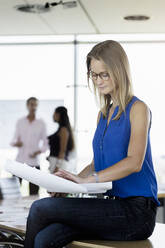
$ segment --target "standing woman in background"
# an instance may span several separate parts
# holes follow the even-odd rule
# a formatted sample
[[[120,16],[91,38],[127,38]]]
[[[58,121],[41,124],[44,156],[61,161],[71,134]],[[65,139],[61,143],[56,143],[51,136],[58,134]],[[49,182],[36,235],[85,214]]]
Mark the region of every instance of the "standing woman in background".
[[[50,154],[48,158],[49,164],[49,170],[52,174],[53,173],[58,169],[56,168],[62,168],[66,160],[67,162],[69,158],[69,154],[74,148],[74,142],[73,135],[68,115],[67,110],[65,107],[61,106],[56,108],[53,116],[53,120],[59,124],[59,127],[57,131],[53,134],[48,137],[50,150]]]
[[[120,44],[115,41],[107,40],[94,46],[87,56],[87,68],[88,76],[92,81],[95,89],[100,98],[102,103],[98,117],[97,126],[93,141],[93,146],[94,160],[77,176],[63,170],[59,170],[56,175],[78,183],[108,182],[112,180],[112,189],[105,192],[106,198],[102,199],[88,198],[48,198],[42,199],[33,203],[28,217],[25,244],[25,248],[61,248],[74,240],[81,239],[123,240],[140,240],[147,239],[152,233],[155,226],[156,210],[159,203],[157,196],[157,184],[153,166],[150,142],[151,115],[148,106],[132,93],[128,59],[124,50]],[[94,173],[90,174],[92,168]]]

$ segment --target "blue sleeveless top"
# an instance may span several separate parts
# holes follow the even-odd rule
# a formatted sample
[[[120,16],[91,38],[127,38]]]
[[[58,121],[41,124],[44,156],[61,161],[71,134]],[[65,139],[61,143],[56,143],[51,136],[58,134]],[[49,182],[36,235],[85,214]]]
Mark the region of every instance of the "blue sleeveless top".
[[[115,109],[108,126],[107,125],[107,118],[103,118],[103,114],[101,113],[100,119],[94,136],[93,143],[94,161],[95,171],[98,172],[104,169],[113,165],[123,159],[127,157],[127,154],[130,136],[131,129],[130,118],[130,111],[132,106],[135,101],[140,101],[137,97],[133,96],[131,100],[126,107],[125,113],[123,112],[118,120],[113,120],[118,111],[118,105]],[[149,128],[148,135],[148,139],[145,157],[144,160],[141,171],[130,175],[126,177],[112,182],[112,190],[107,191],[105,195],[118,196],[124,198],[133,196],[137,196],[152,197],[159,206],[159,202],[157,198],[157,185],[156,178],[153,166],[151,150],[149,133],[151,132]]]

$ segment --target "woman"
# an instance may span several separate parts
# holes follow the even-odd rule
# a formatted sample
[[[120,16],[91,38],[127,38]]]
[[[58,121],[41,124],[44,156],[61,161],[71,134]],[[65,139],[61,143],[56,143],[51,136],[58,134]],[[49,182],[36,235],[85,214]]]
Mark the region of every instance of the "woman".
[[[105,41],[94,46],[87,56],[87,62],[88,78],[92,79],[96,93],[98,92],[102,104],[101,109],[98,115],[98,124],[93,141],[94,160],[77,176],[63,170],[59,170],[56,175],[78,183],[87,183],[112,181],[113,186],[111,190],[106,193],[106,199],[82,198],[48,198],[37,201],[32,205],[28,219],[25,243],[25,248],[58,247],[62,247],[76,239],[89,239],[122,240],[138,240],[147,239],[152,233],[155,225],[156,209],[159,204],[157,197],[157,186],[155,174],[153,168],[149,135],[151,122],[151,114],[146,104],[133,95],[131,88],[131,83],[128,60],[126,55],[123,49],[119,43],[114,41]],[[91,167],[95,173],[90,175]]]
[[[71,127],[68,115],[67,110],[65,107],[61,106],[56,108],[53,116],[53,120],[59,124],[59,127],[57,131],[52,135],[48,136],[50,150],[50,154],[48,158],[50,164],[49,169],[51,173],[55,172],[57,168],[62,167],[64,164],[68,159],[69,152],[73,151],[74,147],[74,141]]]

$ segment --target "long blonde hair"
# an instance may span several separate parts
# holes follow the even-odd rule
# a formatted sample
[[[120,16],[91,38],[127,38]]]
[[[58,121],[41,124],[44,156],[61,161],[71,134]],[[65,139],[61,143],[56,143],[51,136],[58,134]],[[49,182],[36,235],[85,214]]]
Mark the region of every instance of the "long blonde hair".
[[[109,40],[99,43],[93,47],[91,51],[88,53],[86,63],[87,63],[88,79],[88,85],[89,83],[89,77],[91,60],[94,59],[103,61],[103,62],[106,66],[110,75],[110,78],[115,87],[116,94],[119,105],[118,113],[117,114],[114,119],[119,119],[122,112],[125,112],[126,105],[128,104],[131,99],[133,95],[132,88],[132,84],[131,79],[128,59],[126,54],[124,50],[121,45],[117,42],[112,40]],[[106,95],[102,95],[98,93],[95,83],[94,86],[95,95],[99,95],[101,108],[104,117],[106,117],[108,112],[108,110],[112,100],[110,94]]]

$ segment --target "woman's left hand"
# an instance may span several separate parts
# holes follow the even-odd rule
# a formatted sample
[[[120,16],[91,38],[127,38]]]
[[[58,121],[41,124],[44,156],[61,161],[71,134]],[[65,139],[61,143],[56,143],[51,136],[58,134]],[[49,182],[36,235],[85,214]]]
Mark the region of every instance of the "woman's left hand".
[[[87,178],[82,178],[71,173],[62,169],[60,169],[55,173],[53,174],[60,177],[61,177],[74,182],[79,184],[82,183],[87,183]]]

